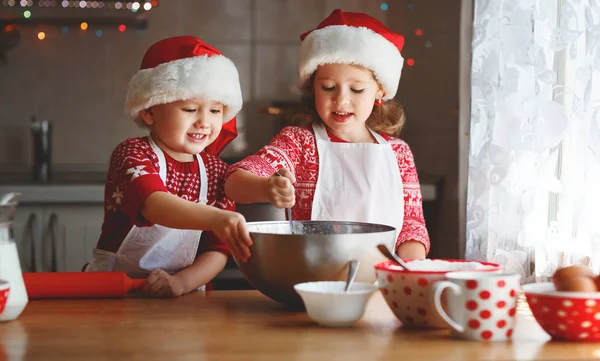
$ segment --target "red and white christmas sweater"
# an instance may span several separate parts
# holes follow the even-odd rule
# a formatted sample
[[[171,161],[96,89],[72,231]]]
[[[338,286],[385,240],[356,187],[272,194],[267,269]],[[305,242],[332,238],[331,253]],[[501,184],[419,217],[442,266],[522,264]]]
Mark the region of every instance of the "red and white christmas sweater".
[[[140,208],[145,199],[153,192],[160,191],[168,192],[190,201],[198,202],[200,194],[200,183],[199,168],[197,160],[186,162],[177,161],[164,152],[167,168],[167,180],[163,183],[159,174],[158,158],[149,143],[147,137],[127,139],[116,147],[111,156],[105,189],[104,204],[104,218],[101,235],[96,248],[115,253],[134,224],[140,228],[154,225],[140,216]],[[227,210],[235,210],[235,204],[225,196],[223,188],[227,164],[217,157],[204,152],[200,154],[206,167],[208,180],[207,205]],[[219,240],[214,233],[205,231],[202,235],[198,250],[198,254],[210,251],[216,251],[229,254],[230,250],[228,246]]]
[[[296,178],[295,190],[296,194],[296,203],[293,208],[294,218],[298,220],[310,220],[315,189],[318,178],[319,160],[314,133],[311,126],[291,126],[283,129],[271,142],[256,153],[231,166],[225,178],[241,168],[258,176],[269,177],[282,167],[291,170]],[[424,219],[420,186],[413,155],[408,145],[402,140],[385,134],[381,134],[390,144],[396,156],[401,174],[404,191],[404,218],[403,225],[397,240],[397,246],[403,242],[409,240],[422,242],[428,254],[430,246],[429,238]],[[334,142],[346,142],[340,139],[329,133],[330,140]]]

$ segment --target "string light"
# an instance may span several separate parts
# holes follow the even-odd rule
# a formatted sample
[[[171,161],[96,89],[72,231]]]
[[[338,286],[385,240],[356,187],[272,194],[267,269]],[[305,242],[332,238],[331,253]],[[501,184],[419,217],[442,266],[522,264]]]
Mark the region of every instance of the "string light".
[[[389,7],[387,3],[383,3],[380,5],[380,9],[384,11],[387,11]]]
[[[100,9],[125,9],[134,11],[134,12],[142,10],[149,11],[154,8],[159,6],[159,0],[129,1],[125,0],[113,1],[93,0],[95,1],[79,0],[0,0],[0,7],[11,7],[15,6],[28,7],[35,7],[33,6],[48,8],[60,7],[65,8]],[[387,7],[385,2],[382,6]]]
[[[414,66],[415,64],[415,60],[411,58],[407,60],[407,65],[410,66]]]
[[[415,29],[415,35],[418,36],[422,36],[423,34],[423,30],[421,29]]]
[[[8,19],[0,28],[7,32],[11,31],[17,23],[23,26],[55,26],[63,34],[70,34],[69,28],[77,24],[77,19],[73,25],[72,20],[64,21],[57,21],[53,18],[46,18],[37,13],[34,18],[32,7],[49,8],[73,8],[98,9],[102,8],[111,9],[116,8],[129,9],[134,12],[139,11],[149,11],[158,6],[160,1],[156,0],[122,1],[109,1],[95,0],[91,1],[79,0],[0,0],[0,12],[2,12],[2,7],[14,7],[17,12],[22,11],[22,17],[20,21],[16,18]],[[89,23],[85,21],[79,23],[79,28],[84,32],[89,30],[94,32],[96,36],[100,37],[104,35],[104,29],[90,30],[98,26],[105,26],[108,24],[115,24],[119,32],[123,33],[129,28],[138,31],[142,31],[147,28],[147,21],[138,19],[125,19],[116,17],[106,21],[98,21],[98,24],[93,20]],[[46,32],[36,32],[40,41],[46,38]]]

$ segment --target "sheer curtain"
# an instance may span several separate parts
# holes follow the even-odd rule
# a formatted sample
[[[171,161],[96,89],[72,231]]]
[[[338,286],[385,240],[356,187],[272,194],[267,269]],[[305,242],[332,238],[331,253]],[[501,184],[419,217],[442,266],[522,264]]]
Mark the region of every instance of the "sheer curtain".
[[[525,282],[547,279],[559,267],[575,263],[589,264],[596,272],[600,271],[600,0],[475,0],[473,11],[469,145],[466,208],[466,258],[501,263],[508,271],[521,273]]]

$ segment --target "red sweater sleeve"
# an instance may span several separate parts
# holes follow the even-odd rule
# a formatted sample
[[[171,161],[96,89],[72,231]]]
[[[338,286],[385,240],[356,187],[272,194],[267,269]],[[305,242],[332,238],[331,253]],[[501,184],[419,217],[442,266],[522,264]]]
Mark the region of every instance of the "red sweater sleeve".
[[[159,175],[156,156],[144,138],[137,138],[122,143],[115,149],[112,155],[109,170],[110,177],[112,182],[111,186],[113,192],[120,195],[116,201],[119,201],[122,209],[132,221],[134,220],[136,226],[147,226],[152,225],[141,217],[139,212],[142,204],[149,195],[156,191],[167,191]],[[109,193],[112,190],[107,187]]]
[[[294,127],[286,127],[277,135],[273,138],[269,144],[265,146],[256,153],[231,166],[226,174],[226,178],[235,172],[241,169],[248,171],[258,176],[267,177],[271,177],[278,169],[285,168],[296,174],[296,168],[303,158],[303,143],[314,141],[311,131],[304,127],[292,126]]]
[[[418,175],[413,155],[408,145],[403,141],[397,139],[392,142],[392,146],[395,151],[402,177],[404,194],[404,218],[402,230],[399,234],[396,247],[398,247],[401,243],[409,240],[421,242],[425,247],[427,253],[429,253],[430,245],[430,239],[426,228],[422,204],[422,197]]]

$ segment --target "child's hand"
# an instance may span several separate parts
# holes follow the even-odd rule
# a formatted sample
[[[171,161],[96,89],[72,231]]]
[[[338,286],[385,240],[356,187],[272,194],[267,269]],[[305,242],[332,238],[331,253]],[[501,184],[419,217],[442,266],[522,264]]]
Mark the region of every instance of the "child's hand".
[[[276,173],[268,179],[268,192],[269,200],[276,208],[290,208],[294,206],[295,202],[295,190],[293,185],[296,181],[293,173],[283,167]]]
[[[216,234],[219,239],[227,243],[235,257],[245,263],[251,255],[249,247],[253,245],[253,242],[247,229],[245,218],[240,213],[228,211],[223,211],[219,217],[218,216],[213,224],[212,231]]]
[[[144,292],[153,297],[178,297],[184,293],[184,286],[178,278],[169,274],[163,270],[158,269],[151,272],[147,278],[142,288]]]
[[[422,243],[417,241],[407,240],[398,246],[396,253],[402,259],[407,259],[405,260],[413,259],[417,260],[426,258],[426,251],[425,247]]]

